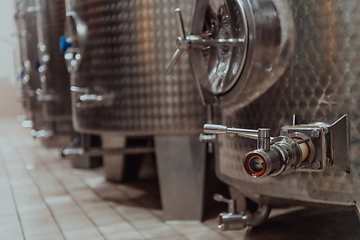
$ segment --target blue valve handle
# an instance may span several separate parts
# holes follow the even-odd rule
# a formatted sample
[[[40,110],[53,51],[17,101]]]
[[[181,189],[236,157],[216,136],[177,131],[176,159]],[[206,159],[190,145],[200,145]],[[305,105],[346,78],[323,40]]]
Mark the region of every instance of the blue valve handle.
[[[61,36],[60,39],[60,51],[64,53],[66,52],[66,50],[72,46],[72,43],[67,41],[66,37],[65,36]]]

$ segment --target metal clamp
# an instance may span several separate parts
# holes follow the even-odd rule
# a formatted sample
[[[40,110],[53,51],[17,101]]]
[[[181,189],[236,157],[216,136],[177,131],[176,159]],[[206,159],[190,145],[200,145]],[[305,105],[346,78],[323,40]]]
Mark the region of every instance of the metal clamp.
[[[178,61],[180,57],[184,50],[195,49],[193,48],[202,49],[207,46],[217,46],[225,44],[228,45],[237,45],[245,43],[245,39],[237,39],[233,38],[225,39],[205,39],[201,36],[193,35],[186,36],[185,30],[180,8],[176,8],[175,11],[177,23],[178,28],[179,36],[176,41],[176,50],[172,58],[169,63],[166,67],[166,74],[170,74],[173,68]]]

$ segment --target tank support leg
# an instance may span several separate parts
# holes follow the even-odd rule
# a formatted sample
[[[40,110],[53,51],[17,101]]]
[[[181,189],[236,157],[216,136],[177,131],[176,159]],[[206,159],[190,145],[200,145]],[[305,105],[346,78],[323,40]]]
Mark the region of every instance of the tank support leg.
[[[122,182],[123,180],[124,175],[125,155],[123,154],[120,154],[116,155],[103,155],[103,160],[104,170],[105,176],[108,181],[115,182]],[[126,146],[126,137],[125,137],[124,137],[102,136],[102,148],[104,149],[125,148]]]
[[[155,150],[162,205],[164,213],[163,218],[166,221],[202,221],[203,217],[204,193],[206,154],[205,144],[200,142],[198,135],[189,136],[155,137]]]

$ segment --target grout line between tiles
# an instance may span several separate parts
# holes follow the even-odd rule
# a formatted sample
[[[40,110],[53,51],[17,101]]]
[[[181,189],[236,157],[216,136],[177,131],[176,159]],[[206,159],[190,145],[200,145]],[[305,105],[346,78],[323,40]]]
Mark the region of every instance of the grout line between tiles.
[[[48,167],[48,163],[44,162],[42,158],[38,156],[38,157],[46,170],[53,176],[56,181],[70,197],[75,204],[81,211],[91,223],[101,236],[105,239],[106,239],[105,237],[99,229],[99,228],[93,220],[89,217],[87,213],[81,206],[77,200],[71,193],[68,189],[58,177],[54,174],[53,170]]]
[[[49,212],[57,227],[60,233],[64,239],[66,239],[61,229],[59,224],[54,215],[50,207],[45,200],[45,199],[40,187],[37,182],[34,178],[32,173],[27,172],[30,177],[31,178],[33,183],[37,189],[38,192],[42,200]],[[26,169],[25,164],[25,163],[22,156],[20,155],[21,162],[22,162],[25,169]]]
[[[121,217],[132,227],[145,239],[147,239],[128,219],[121,214],[116,211],[108,202],[105,202],[106,205],[112,209],[115,213]],[[97,191],[90,187],[82,177],[75,175],[74,175],[75,177],[84,183],[87,187],[89,189],[99,198],[102,199],[102,198],[98,193]],[[68,171],[69,171],[67,167],[63,167]]]
[[[68,175],[75,178],[84,185],[84,189],[86,188],[96,195],[106,205],[126,222],[145,239],[149,239],[146,234],[142,233],[141,227],[136,227],[131,220],[117,210],[116,207],[119,206],[112,201],[106,201],[100,191],[92,187],[91,183],[86,180],[91,179],[92,175],[88,175],[76,174],[71,167],[68,166],[65,161],[57,158],[55,152],[51,150],[50,152],[43,151],[37,153],[36,148],[43,150],[44,147],[34,144],[26,138],[19,139],[11,138],[10,142],[14,149],[21,147],[36,157],[34,162],[40,163],[44,169],[51,175],[72,200],[75,204],[92,224],[103,238],[106,239],[106,234],[102,233],[97,225],[87,213],[76,196],[76,190],[71,190],[66,183],[62,181],[61,174]],[[133,203],[143,211],[148,213],[152,216],[156,218],[156,221],[161,221],[158,214],[150,209],[146,208],[147,204],[141,200],[133,199],[133,195],[126,192],[126,188],[122,189],[115,184],[109,183],[109,192],[114,191],[115,195],[117,191],[123,195],[123,196],[128,198],[128,201]],[[41,197],[58,227],[63,237],[65,238],[64,234],[54,216],[52,210],[45,200],[45,198],[41,189],[39,180],[35,180],[33,174],[28,171],[27,172],[31,178],[40,194]],[[170,224],[162,223],[167,226],[184,239],[189,239],[185,234],[175,229]],[[11,133],[13,135],[25,135],[23,129],[20,128],[14,125],[15,134]],[[94,177],[101,176],[101,171],[94,170]],[[16,153],[20,155],[22,164],[26,163],[23,158],[24,154]],[[157,197],[156,191],[149,191],[150,195]],[[14,192],[11,185],[12,196],[15,204],[16,204]],[[225,239],[233,239],[228,237],[216,232],[216,233]],[[213,232],[215,232],[208,225],[201,224]],[[48,153],[47,157],[51,161],[46,161],[44,153]],[[167,237],[161,237],[161,239],[171,239],[171,235]],[[21,223],[18,210],[16,205],[16,209],[20,223]],[[21,229],[24,239],[25,237],[22,226]],[[14,142],[19,140],[23,143]],[[59,166],[59,169],[53,167]]]
[[[19,210],[18,212],[18,207],[16,202],[14,193],[12,185],[10,179],[9,173],[6,166],[5,166],[6,164],[3,159],[4,159],[4,155],[1,150],[0,153],[2,157],[2,162],[4,166],[4,169],[6,173],[7,179],[11,193],[14,205],[15,205],[16,213],[20,226],[23,238],[24,240],[25,238],[25,236],[22,224],[20,217]]]
[[[116,210],[112,205],[107,203],[108,206],[112,209],[121,217],[127,222],[143,236],[144,236],[145,239],[149,239],[150,238],[146,238],[136,226],[134,226],[128,218],[117,211]],[[81,176],[77,176],[81,181],[87,185],[98,197],[102,199],[102,198],[98,193],[97,191],[91,188]],[[137,205],[157,219],[159,219],[153,213],[142,206],[135,200],[131,200],[136,203],[137,203]],[[163,223],[179,234],[179,235],[188,240],[188,239],[185,235],[173,228],[170,225]],[[132,197],[127,194],[114,186],[113,186],[115,189],[123,194],[128,197]]]

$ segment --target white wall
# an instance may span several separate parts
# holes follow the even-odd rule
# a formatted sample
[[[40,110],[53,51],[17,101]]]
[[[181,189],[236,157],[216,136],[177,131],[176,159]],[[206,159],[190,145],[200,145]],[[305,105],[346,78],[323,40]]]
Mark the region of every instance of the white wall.
[[[16,28],[13,16],[15,11],[15,0],[0,0],[0,117],[16,116],[23,113],[21,105],[17,100],[17,90],[18,88],[15,83],[16,76],[15,75],[15,61],[18,61],[18,57],[14,57],[15,48],[17,44],[16,33]]]

